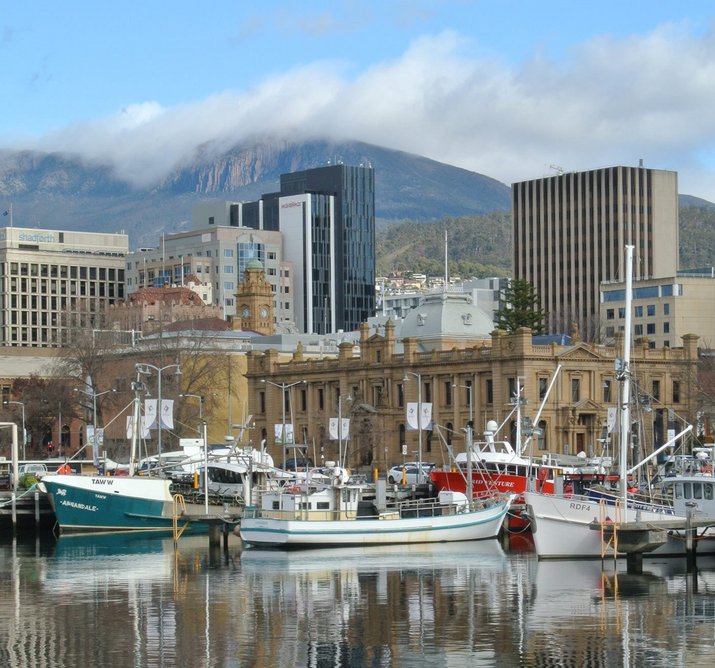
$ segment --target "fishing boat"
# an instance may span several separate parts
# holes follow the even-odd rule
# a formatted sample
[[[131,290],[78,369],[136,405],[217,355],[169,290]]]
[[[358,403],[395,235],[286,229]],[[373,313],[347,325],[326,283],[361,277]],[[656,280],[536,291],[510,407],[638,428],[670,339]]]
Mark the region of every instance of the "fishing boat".
[[[443,491],[436,498],[408,500],[387,504],[387,484],[385,480],[376,481],[374,500],[363,500],[363,485],[350,483],[345,471],[337,467],[328,485],[304,478],[298,485],[261,493],[257,505],[246,507],[238,531],[242,540],[250,546],[294,548],[451,542],[495,538],[501,529],[514,495],[492,495],[473,499],[471,503],[466,495],[457,492]]]
[[[526,514],[530,521],[535,550],[539,558],[599,558],[614,551],[613,543],[605,545],[600,532],[590,528],[593,523],[638,521],[649,522],[680,517],[671,503],[653,502],[645,498],[640,498],[629,490],[629,479],[639,468],[687,435],[693,428],[689,425],[648,457],[631,468],[627,469],[627,455],[629,451],[631,430],[621,428],[618,481],[614,489],[591,483],[579,485],[577,480],[562,477],[556,480],[554,493],[550,493],[540,488],[538,480],[531,479],[525,492]],[[618,376],[622,384],[621,409],[621,425],[630,425],[630,336],[625,336],[624,357]],[[631,311],[633,246],[626,246],[626,312],[625,331],[630,332]],[[652,553],[660,555],[677,551],[682,555],[685,551],[685,542],[674,539]]]

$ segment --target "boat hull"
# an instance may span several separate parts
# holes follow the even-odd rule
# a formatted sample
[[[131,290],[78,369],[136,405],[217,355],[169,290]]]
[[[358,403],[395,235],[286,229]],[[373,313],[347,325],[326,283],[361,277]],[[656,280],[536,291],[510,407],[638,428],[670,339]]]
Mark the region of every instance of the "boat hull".
[[[565,496],[544,494],[528,491],[524,494],[526,506],[526,513],[530,520],[535,551],[539,558],[553,559],[590,558],[600,558],[606,555],[614,556],[611,545],[604,548],[600,531],[590,528],[591,523],[612,521],[616,522],[635,521],[637,516],[639,521],[643,522],[673,519],[674,515],[665,508],[661,510],[649,510],[644,507],[629,507],[626,515],[619,513],[615,506],[584,495]],[[676,537],[670,537],[666,543],[652,552],[646,553],[655,556],[683,556],[685,552],[685,542]]]
[[[50,497],[58,525],[62,532],[95,531],[152,531],[173,529],[173,503],[169,480],[145,477],[127,477],[48,475],[43,478],[41,485]]]
[[[497,536],[505,519],[511,503],[510,499],[484,509],[440,516],[381,519],[374,518],[337,520],[282,519],[254,516],[248,507],[240,525],[240,538],[249,545],[280,547],[327,547],[345,545],[371,545],[429,543],[463,541],[493,538]]]

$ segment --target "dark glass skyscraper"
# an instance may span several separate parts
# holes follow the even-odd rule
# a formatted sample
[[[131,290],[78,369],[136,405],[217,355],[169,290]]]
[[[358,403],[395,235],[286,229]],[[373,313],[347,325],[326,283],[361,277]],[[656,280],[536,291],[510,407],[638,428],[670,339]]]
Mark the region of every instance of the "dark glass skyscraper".
[[[335,329],[349,331],[357,329],[375,311],[375,185],[374,170],[370,167],[339,165],[322,167],[281,175],[280,197],[299,195],[312,195],[308,219],[303,226],[309,226],[310,258],[305,249],[303,255],[305,295],[310,295],[310,299],[304,299],[305,308],[312,312],[305,314],[305,322],[316,333],[327,333]]]

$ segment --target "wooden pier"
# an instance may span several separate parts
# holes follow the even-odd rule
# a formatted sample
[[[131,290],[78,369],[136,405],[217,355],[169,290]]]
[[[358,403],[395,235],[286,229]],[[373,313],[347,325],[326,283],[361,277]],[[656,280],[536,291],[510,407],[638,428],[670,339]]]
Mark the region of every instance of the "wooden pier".
[[[36,487],[28,489],[22,489],[6,491],[0,491],[0,522],[3,526],[10,525],[14,533],[20,530],[33,528],[37,529],[41,526],[48,525],[54,522],[54,513],[47,496],[39,491]]]
[[[693,509],[689,507],[687,518],[665,518],[661,520],[618,522],[605,522],[593,521],[588,528],[601,532],[605,555],[607,547],[613,548],[614,553],[626,554],[628,573],[642,573],[643,555],[653,551],[665,544],[673,531],[683,535],[685,543],[684,555],[686,559],[687,571],[690,572],[696,569],[697,528],[715,527],[715,518],[694,517]]]

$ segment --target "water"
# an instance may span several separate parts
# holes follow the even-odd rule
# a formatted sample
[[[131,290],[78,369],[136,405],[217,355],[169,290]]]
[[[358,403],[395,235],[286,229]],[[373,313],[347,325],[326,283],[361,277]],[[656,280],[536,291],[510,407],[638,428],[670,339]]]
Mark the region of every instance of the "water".
[[[242,548],[239,540],[231,535],[228,550],[209,550],[207,536],[181,538],[176,551],[171,540],[117,535],[0,541],[0,667],[134,666],[247,667],[297,667],[370,666],[374,667],[549,666],[711,666],[715,660],[715,564],[700,560],[701,569],[696,578],[685,574],[683,561],[646,562],[643,575],[616,574],[611,560],[602,573],[600,562],[538,562],[530,551],[503,549],[497,541],[405,547],[354,548],[286,553]]]

